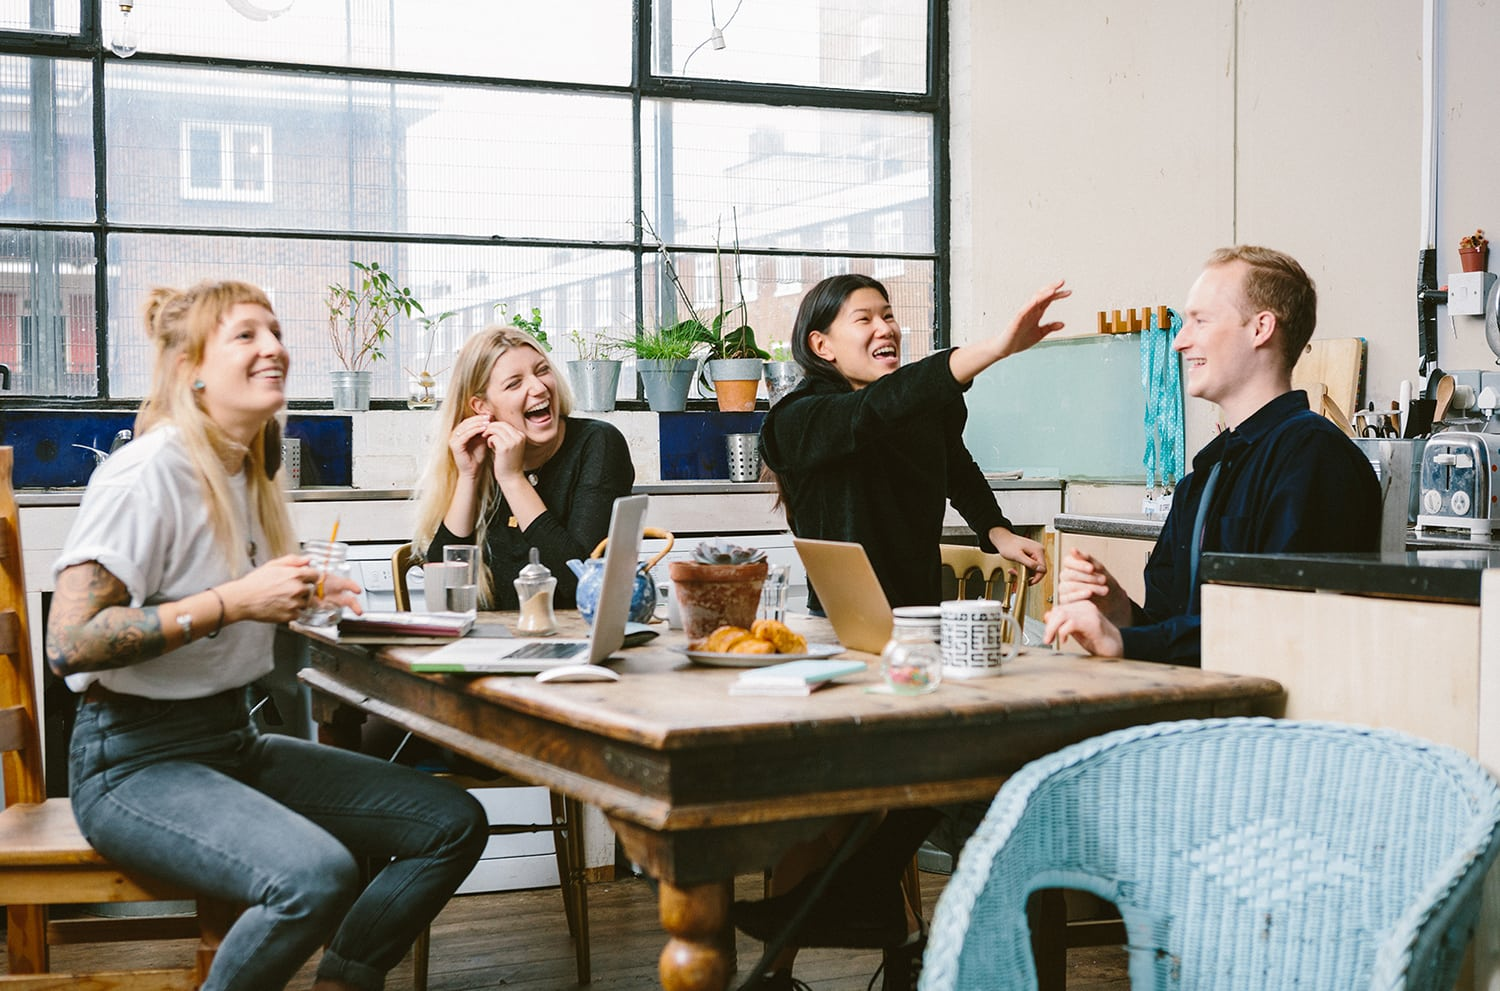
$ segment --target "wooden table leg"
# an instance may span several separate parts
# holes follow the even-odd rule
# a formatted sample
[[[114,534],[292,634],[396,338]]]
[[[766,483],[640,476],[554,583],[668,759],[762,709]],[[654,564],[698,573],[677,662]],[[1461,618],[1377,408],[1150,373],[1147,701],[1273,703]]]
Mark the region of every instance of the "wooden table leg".
[[[1035,892],[1028,901],[1027,910],[1039,991],[1064,991],[1066,984],[1067,936],[1067,913],[1064,895],[1062,889],[1042,889]]]
[[[659,959],[659,974],[664,991],[726,991],[734,966],[730,953],[726,951],[723,935],[728,927],[733,882],[725,881],[680,888],[663,881],[659,886],[659,918],[670,938]]]

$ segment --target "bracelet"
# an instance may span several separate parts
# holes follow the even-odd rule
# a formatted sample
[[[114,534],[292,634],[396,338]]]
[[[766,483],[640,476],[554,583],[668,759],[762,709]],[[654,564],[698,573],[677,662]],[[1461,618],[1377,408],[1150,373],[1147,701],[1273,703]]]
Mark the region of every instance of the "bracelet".
[[[222,629],[226,613],[225,605],[220,593],[217,592],[216,588],[210,587],[208,591],[214,594],[219,604],[219,616],[214,631],[206,636],[209,640],[217,637]]]
[[[179,626],[182,632],[184,646],[192,642],[192,621],[191,616],[188,612],[184,611],[176,615],[176,622]]]

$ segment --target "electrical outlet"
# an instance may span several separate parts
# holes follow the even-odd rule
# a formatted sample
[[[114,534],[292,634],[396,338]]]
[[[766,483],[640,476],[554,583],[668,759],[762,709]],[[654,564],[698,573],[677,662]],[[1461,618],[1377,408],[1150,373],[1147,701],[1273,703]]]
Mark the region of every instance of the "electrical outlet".
[[[1450,315],[1483,315],[1487,292],[1497,276],[1487,272],[1451,273],[1448,278],[1448,286],[1447,307]]]

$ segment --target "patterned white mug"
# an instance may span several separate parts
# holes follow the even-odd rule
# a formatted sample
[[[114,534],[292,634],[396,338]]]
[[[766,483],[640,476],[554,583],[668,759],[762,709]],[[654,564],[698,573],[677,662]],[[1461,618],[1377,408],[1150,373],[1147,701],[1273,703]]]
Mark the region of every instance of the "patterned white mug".
[[[945,601],[941,603],[941,640],[943,659],[943,677],[959,679],[999,674],[1002,664],[1016,655],[1020,632],[1017,622],[999,601],[986,599]],[[1007,626],[1011,635],[1007,643]]]

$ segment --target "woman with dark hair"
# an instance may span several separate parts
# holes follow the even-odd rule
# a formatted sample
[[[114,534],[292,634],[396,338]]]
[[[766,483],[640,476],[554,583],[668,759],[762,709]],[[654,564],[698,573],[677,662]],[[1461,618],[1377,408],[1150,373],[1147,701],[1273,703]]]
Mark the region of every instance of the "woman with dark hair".
[[[471,870],[488,840],[484,810],[471,796],[428,774],[289,736],[260,734],[249,716],[246,686],[271,672],[275,626],[296,618],[318,593],[341,605],[354,605],[357,583],[321,572],[298,550],[283,492],[267,471],[267,447],[278,434],[274,416],[284,405],[289,357],[267,295],[243,282],[205,282],[185,291],[154,289],[143,314],[157,354],[150,391],[135,422],[137,438],[95,470],[60,557],[46,637],[47,663],[81,697],[69,749],[73,810],[84,836],[113,863],[245,907],[216,952],[201,991],[269,991],[283,987],[322,945],[314,991],[374,991]],[[385,865],[366,886],[361,865]]]
[[[940,545],[946,504],[950,501],[978,535],[981,548],[1027,564],[1035,582],[1047,571],[1042,545],[1015,532],[961,438],[967,415],[962,393],[979,373],[1007,356],[1025,350],[1064,325],[1041,322],[1050,304],[1071,295],[1060,281],[1038,292],[999,334],[901,365],[901,334],[885,286],[869,276],[847,274],[824,279],[805,295],[791,336],[793,355],[806,374],[802,384],[773,407],[763,423],[760,442],[762,462],[774,473],[791,529],[799,536],[857,542],[863,545],[891,605],[936,605],[941,597]],[[798,946],[865,946],[885,949],[885,991],[913,989],[922,949],[921,922],[905,903],[898,881],[917,847],[939,817],[935,809],[890,812],[842,865],[763,985],[766,991],[792,990],[791,965]],[[754,937],[771,939],[805,898],[816,876],[810,872],[830,859],[843,831],[833,831],[790,852],[773,874],[773,898],[735,904],[735,924]],[[814,591],[809,590],[809,607],[819,608]]]

